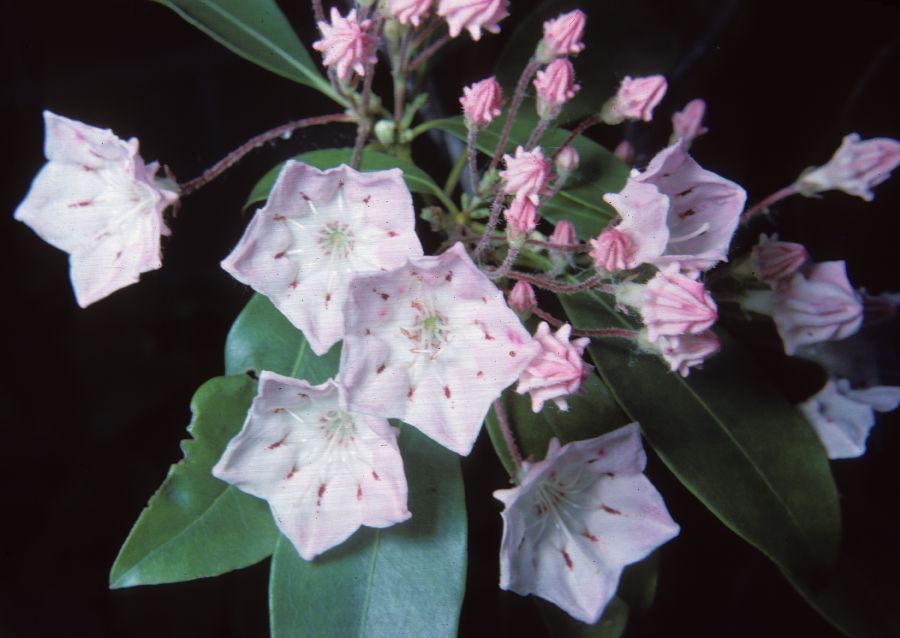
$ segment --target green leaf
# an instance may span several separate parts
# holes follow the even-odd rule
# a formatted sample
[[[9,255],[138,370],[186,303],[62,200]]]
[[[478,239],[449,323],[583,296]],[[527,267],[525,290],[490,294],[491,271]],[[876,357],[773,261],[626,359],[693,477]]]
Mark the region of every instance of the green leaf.
[[[116,558],[110,574],[110,587],[117,588],[181,581],[217,575],[253,564],[272,554],[279,534],[266,503],[244,493],[212,476],[211,469],[221,455],[227,443],[240,430],[257,385],[246,375],[234,377],[221,377],[210,380],[197,391],[192,402],[193,419],[188,429],[194,438],[181,443],[185,458],[171,468],[167,477],[141,514]]]
[[[404,523],[381,530],[361,528],[345,543],[310,562],[303,561],[287,539],[281,539],[273,558],[270,579],[270,625],[273,638],[352,636],[371,638],[418,638],[426,634],[430,638],[455,637],[465,583],[466,559],[466,516],[459,458],[410,426],[403,426],[399,439],[409,485],[409,507],[413,517]]]
[[[315,88],[340,104],[347,106],[345,99],[336,93],[318,70],[303,44],[291,27],[274,0],[155,0],[171,9],[184,19],[238,55],[272,72],[299,83]]]
[[[312,384],[322,383],[336,374],[339,364],[341,344],[337,344],[322,357],[316,356],[310,348],[302,332],[292,325],[276,307],[263,295],[255,294],[236,319],[227,337],[225,351],[225,365],[227,374],[239,374],[249,371],[259,372],[265,370],[306,380]]]
[[[656,356],[638,354],[618,340],[610,339],[588,347],[600,373],[624,409],[639,422],[646,437],[672,472],[729,528],[762,551],[779,566],[804,582],[814,582],[831,568],[837,555],[841,526],[837,492],[822,445],[800,414],[770,383],[748,354],[731,338],[721,333],[723,351],[708,361],[702,370],[693,371],[687,380],[669,371]],[[581,328],[633,326],[596,293],[560,297],[572,324]]]
[[[582,135],[572,143],[580,155],[580,165],[561,192],[541,206],[540,215],[554,222],[566,219],[572,221],[580,239],[585,240],[599,234],[616,214],[615,210],[601,199],[604,194],[621,190],[629,174],[629,167],[605,148]],[[536,124],[536,120],[520,115],[513,124],[505,152],[513,153],[517,145],[525,144]],[[484,154],[492,155],[499,140],[503,122],[499,120],[478,133],[477,146]],[[459,116],[430,122],[429,125],[445,131],[462,140],[466,139],[467,133],[463,118]],[[540,144],[548,153],[560,147],[570,133],[561,129],[551,129],[541,139]]]
[[[365,149],[362,155],[360,167],[360,171],[374,171],[400,168],[403,172],[406,183],[411,192],[435,196],[450,210],[456,210],[455,206],[432,179],[429,175],[412,163],[381,152]],[[350,164],[353,150],[348,148],[325,149],[308,152],[294,157],[295,161],[302,162],[323,170],[345,164]],[[275,182],[284,164],[279,164],[268,172],[254,187],[244,206],[244,209],[267,199],[270,191]]]

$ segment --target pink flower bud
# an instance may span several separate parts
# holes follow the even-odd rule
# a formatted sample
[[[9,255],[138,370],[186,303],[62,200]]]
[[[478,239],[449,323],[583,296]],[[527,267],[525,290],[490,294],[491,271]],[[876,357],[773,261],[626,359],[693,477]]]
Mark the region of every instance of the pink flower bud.
[[[543,70],[537,72],[536,78],[533,83],[537,93],[537,113],[542,118],[555,118],[564,104],[573,97],[580,88],[574,81],[574,68],[571,62],[565,58],[558,58],[552,62]]]
[[[632,144],[627,140],[622,140],[616,147],[613,152],[616,157],[625,163],[631,165],[634,163],[635,154],[635,150]]]
[[[759,242],[753,249],[751,255],[754,277],[774,287],[780,282],[789,278],[801,269],[810,256],[803,244],[779,241],[777,234],[770,238],[762,233],[759,238]]]
[[[508,295],[508,305],[512,308],[520,313],[529,313],[537,304],[536,295],[531,285],[523,281],[517,281]]]
[[[860,142],[860,136],[856,133],[845,136],[840,147],[826,165],[814,169],[801,176],[797,183],[798,190],[806,196],[829,190],[840,190],[859,197],[870,202],[874,197],[871,189],[887,179],[900,162],[900,141],[888,138],[875,138]]]
[[[537,49],[538,60],[542,63],[547,63],[554,58],[571,54],[576,55],[585,48],[581,40],[585,26],[586,16],[582,11],[576,10],[562,14],[556,18],[543,23],[544,36]]]
[[[579,155],[577,150],[572,146],[566,146],[560,150],[555,159],[555,165],[557,172],[561,175],[568,175],[579,167]]]
[[[505,212],[505,216],[514,238],[526,238],[535,228],[537,224],[537,210],[535,205],[530,199],[516,197]]]
[[[629,236],[613,227],[605,230],[595,239],[589,240],[592,247],[590,254],[594,261],[597,269],[612,273],[633,267],[632,262],[635,248]]]
[[[670,145],[680,139],[684,139],[686,148],[690,146],[694,139],[708,132],[708,129],[702,125],[702,121],[705,114],[706,104],[704,100],[698,98],[691,101],[685,106],[683,110],[675,113],[672,118],[673,131],[670,141]]]
[[[499,33],[498,23],[508,15],[509,0],[440,0],[437,14],[446,19],[451,37],[457,37],[463,29],[467,29],[473,40],[479,40],[481,36],[481,29],[494,33]]]
[[[501,115],[501,88],[495,77],[492,76],[463,88],[464,95],[459,99],[462,104],[466,122],[469,127],[481,127],[490,123],[493,118]]]
[[[717,336],[711,329],[697,334],[688,334],[671,337],[660,337],[656,343],[656,348],[669,365],[672,372],[676,372],[685,378],[690,372],[689,368],[701,366],[704,361],[719,351],[721,345]]]
[[[686,334],[698,334],[710,328],[717,318],[717,307],[711,296],[702,283],[680,273],[678,264],[673,263],[658,273],[645,286],[642,297],[640,311],[648,332],[648,337],[651,342],[657,341],[660,336],[678,336]]]
[[[561,220],[555,227],[553,232],[549,238],[549,243],[561,245],[569,245],[577,243],[577,239],[574,226],[570,220]]]
[[[331,24],[325,21],[317,23],[323,37],[312,45],[314,49],[323,53],[323,65],[336,67],[337,76],[344,80],[349,79],[351,69],[361,76],[365,74],[365,64],[374,64],[377,60],[375,53],[379,38],[367,32],[371,24],[371,20],[357,21],[356,10],[351,10],[346,17],[342,17],[337,9],[332,7],[330,15]]]
[[[627,119],[632,120],[642,120],[648,123],[652,118],[652,112],[662,99],[667,89],[666,79],[661,75],[654,75],[649,77],[633,78],[625,76],[616,95],[605,104],[602,110],[603,121],[609,124],[617,124]]]
[[[533,339],[540,345],[541,351],[534,357],[521,375],[516,390],[518,394],[531,393],[532,408],[535,413],[540,412],[545,401],[553,400],[561,410],[568,411],[568,404],[564,397],[577,391],[583,381],[593,368],[582,360],[584,350],[590,340],[586,338],[580,338],[570,342],[571,325],[564,324],[555,334],[551,333],[547,323],[541,321]]]
[[[406,24],[411,23],[413,26],[418,27],[422,18],[426,18],[432,5],[432,0],[388,0],[388,7],[390,14],[394,16],[402,24]]]
[[[523,146],[518,146],[514,157],[508,154],[502,157],[508,169],[500,172],[500,177],[504,181],[503,188],[505,193],[514,195],[518,199],[529,199],[536,207],[539,202],[539,196],[545,191],[550,173],[550,161],[544,157],[542,150],[539,146],[532,151],[526,151]]]

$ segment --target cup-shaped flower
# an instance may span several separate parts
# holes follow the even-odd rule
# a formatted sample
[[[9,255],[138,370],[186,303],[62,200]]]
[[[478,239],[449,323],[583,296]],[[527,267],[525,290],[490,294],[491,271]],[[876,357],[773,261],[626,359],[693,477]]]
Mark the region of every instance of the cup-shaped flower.
[[[667,223],[671,202],[656,186],[629,178],[621,192],[604,195],[604,200],[616,209],[622,219],[618,224],[603,231],[599,237],[591,241],[592,249],[591,254],[598,268],[611,272],[635,268],[643,263],[654,263],[663,253],[669,238],[669,229]]]
[[[353,70],[360,76],[365,75],[365,64],[373,64],[378,60],[375,53],[379,38],[367,32],[371,26],[371,20],[358,20],[355,9],[350,11],[346,17],[341,16],[337,8],[331,7],[330,22],[321,21],[317,23],[323,38],[313,43],[312,47],[323,54],[323,65],[330,67],[334,66],[339,79],[348,80]]]
[[[666,217],[668,235],[663,252],[659,256],[645,260],[661,267],[669,263],[678,262],[688,271],[704,271],[727,259],[727,252],[746,200],[746,193],[739,185],[701,167],[686,152],[682,139],[655,156],[643,173],[634,174],[628,179],[655,186],[668,200],[668,211]],[[617,209],[623,219],[622,230],[646,215],[640,208],[617,206],[609,196],[605,196]],[[655,221],[657,213],[653,208],[653,215],[641,223],[649,224],[649,218]],[[647,233],[646,225],[641,232]]]
[[[799,347],[824,341],[843,339],[856,333],[861,325],[863,316],[863,306],[860,296],[852,287],[847,277],[845,261],[829,261],[811,265],[781,283],[774,291],[753,291],[746,293],[741,302],[745,309],[769,315],[774,319],[786,353],[793,356]]]
[[[388,11],[402,24],[411,24],[417,28],[420,24],[421,20],[428,15],[433,4],[433,0],[388,0]]]
[[[534,203],[530,199],[516,197],[504,213],[511,235],[514,240],[526,239],[536,227],[538,219],[537,214],[537,209]]]
[[[406,480],[394,430],[385,419],[358,414],[347,409],[341,386],[332,380],[315,387],[304,381],[265,371],[260,374],[259,388],[240,433],[231,440],[212,472],[214,476],[268,502],[277,526],[305,560],[309,560],[344,541],[362,525],[383,528],[408,519]]]
[[[324,172],[303,163],[288,161],[279,174],[265,206],[258,211],[233,251],[222,263],[222,267],[237,279],[268,297],[281,312],[304,333],[314,352],[321,355],[343,337],[345,302],[351,274],[387,270],[401,266],[407,258],[423,255],[414,227],[415,223],[411,197],[399,169],[367,173],[360,173],[344,165]]]
[[[500,29],[498,23],[508,15],[509,0],[440,0],[437,13],[446,19],[451,37],[457,37],[463,29],[468,30],[473,40],[478,41],[482,33],[482,29],[492,33],[498,33]]]
[[[629,76],[624,77],[616,95],[605,103],[601,111],[601,116],[604,122],[611,125],[618,124],[626,120],[642,120],[646,122],[651,121],[653,109],[657,106],[664,96],[667,89],[667,82],[661,74],[645,77],[633,78]]]
[[[636,304],[623,296],[619,298],[627,305],[635,305],[639,311],[646,327],[649,341],[655,342],[662,336],[676,336],[701,333],[710,328],[717,318],[717,307],[711,296],[702,283],[679,272],[679,265],[674,263],[667,266],[653,277],[645,286],[636,286],[639,293]],[[622,285],[622,292],[628,296],[628,288]]]
[[[133,138],[126,142],[107,129],[101,129],[44,110],[46,163],[35,178],[26,197],[16,209],[14,217],[27,225],[45,241],[69,254],[70,276],[78,304],[83,308],[122,288],[138,281],[140,274],[161,267],[160,236],[170,234],[163,220],[163,211],[177,201],[177,186],[170,180],[155,177],[159,167],[156,162],[147,165],[138,153],[138,140]]]
[[[516,390],[519,394],[530,393],[533,412],[540,412],[545,402],[551,399],[563,411],[568,411],[567,396],[577,391],[581,384],[593,368],[583,360],[584,348],[590,343],[590,338],[580,338],[570,341],[571,325],[565,324],[553,333],[546,322],[540,322],[533,339],[542,347],[539,354],[533,358],[521,375]]]
[[[352,409],[389,418],[400,418],[458,454],[468,455],[491,403],[516,380],[540,348],[503,300],[503,295],[474,264],[461,244],[456,244],[440,256],[412,259],[404,266],[388,272],[359,275],[352,280],[350,299],[355,311],[346,315],[346,328],[341,357],[341,377],[347,389],[349,403]]]
[[[706,359],[719,351],[721,346],[719,339],[710,329],[696,334],[685,334],[674,336],[660,336],[653,347],[666,362],[673,372],[677,372],[687,378],[691,367],[700,367]]]
[[[800,404],[799,408],[815,430],[826,449],[829,459],[837,459],[857,457],[865,453],[868,435],[875,422],[874,411],[883,412],[893,411],[900,403],[900,387],[892,386],[877,386],[854,391],[846,379],[828,380],[823,389],[806,401]]]
[[[536,207],[539,203],[540,197],[546,189],[550,173],[550,160],[545,157],[540,146],[531,151],[526,151],[523,146],[518,146],[514,157],[506,153],[503,158],[507,168],[499,173],[503,183],[502,187],[505,193],[511,194],[518,198],[528,198]]]
[[[465,121],[469,128],[479,128],[487,125],[495,118],[501,115],[500,107],[502,102],[501,88],[495,77],[491,76],[464,88],[463,95],[460,99],[463,109]]]
[[[540,118],[551,119],[557,116],[565,103],[574,97],[581,86],[575,83],[575,72],[572,63],[566,58],[558,58],[553,61],[543,70],[539,70],[533,83],[537,94],[537,112]]]
[[[685,106],[683,110],[675,113],[672,118],[673,133],[670,138],[670,145],[680,139],[684,139],[685,149],[689,148],[693,141],[698,137],[708,132],[708,130],[702,123],[706,108],[706,102],[702,99],[698,98],[691,101]]]
[[[567,177],[578,168],[580,161],[578,152],[572,145],[567,145],[560,150],[556,156],[554,162],[556,170],[560,177],[565,176]]]
[[[855,133],[844,137],[841,145],[830,160],[823,166],[812,169],[801,175],[796,184],[797,190],[806,196],[829,190],[840,190],[868,201],[874,198],[873,188],[887,179],[900,162],[900,142],[890,138],[877,138],[861,141],[860,136]]]
[[[543,38],[539,43],[536,55],[540,63],[545,64],[560,56],[576,55],[585,48],[582,39],[585,26],[586,16],[581,10],[577,9],[560,15],[543,23]]]
[[[802,244],[778,240],[777,234],[770,237],[761,233],[758,243],[751,251],[751,262],[754,276],[759,280],[775,287],[782,281],[789,279],[805,265],[809,258],[809,254],[807,250]]]
[[[537,301],[535,293],[531,285],[523,281],[517,281],[511,290],[508,295],[508,303],[510,307],[521,314],[530,314],[531,310],[537,305]]]
[[[500,588],[524,595],[533,594],[554,603],[576,619],[586,623],[596,623],[615,592],[624,567],[645,557],[658,547],[678,535],[679,527],[671,518],[659,493],[643,473],[647,459],[641,444],[638,424],[633,423],[596,438],[560,445],[556,438],[552,439],[545,459],[536,463],[524,463],[517,488],[495,491],[494,496],[506,505],[502,514],[504,525],[500,554]]]

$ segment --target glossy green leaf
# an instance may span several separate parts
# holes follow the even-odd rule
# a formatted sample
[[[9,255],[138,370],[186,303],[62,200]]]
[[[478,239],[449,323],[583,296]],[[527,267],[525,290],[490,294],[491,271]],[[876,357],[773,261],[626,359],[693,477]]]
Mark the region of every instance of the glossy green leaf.
[[[256,383],[246,375],[214,378],[200,387],[192,402],[193,419],[188,429],[194,439],[181,443],[185,458],[171,468],[165,480],[141,514],[120,551],[110,573],[110,587],[116,588],[181,581],[217,575],[253,564],[271,555],[279,535],[266,502],[243,493],[212,476],[211,469],[221,455],[227,443],[240,429],[255,391]]]
[[[316,89],[343,105],[347,101],[335,92],[319,71],[303,44],[291,27],[274,0],[155,0],[171,9],[184,19],[238,55],[276,74]]]
[[[724,350],[685,379],[669,371],[656,356],[635,354],[629,346],[614,338],[594,343],[589,349],[599,372],[625,410],[642,425],[643,433],[669,468],[722,522],[800,580],[810,582],[827,573],[836,559],[841,527],[837,492],[822,445],[797,410],[774,388],[754,362],[733,339],[721,334]],[[595,292],[560,297],[570,319],[576,327],[592,328],[628,325],[628,321]]]
[[[349,636],[372,638],[445,638],[455,637],[465,583],[466,561],[466,516],[459,458],[409,426],[404,426],[399,439],[409,486],[409,507],[413,517],[404,523],[381,530],[362,528],[345,543],[310,562],[303,561],[285,538],[281,540],[273,558],[270,579],[270,625],[273,638]]]
[[[581,135],[573,144],[580,156],[580,165],[561,192],[541,206],[540,215],[554,222],[567,218],[575,225],[578,236],[583,240],[598,235],[616,214],[615,210],[601,199],[605,193],[618,192],[624,185],[629,173],[629,167],[600,145]],[[517,145],[525,144],[537,121],[520,115],[513,126],[505,151],[512,153]],[[498,142],[503,122],[499,120],[480,132],[477,139],[478,149],[491,156]],[[462,116],[433,121],[431,125],[465,141],[467,133]],[[548,154],[560,147],[570,133],[561,129],[548,130],[539,142]]]
[[[310,348],[302,332],[292,325],[276,307],[263,295],[255,294],[236,319],[227,337],[225,352],[225,365],[227,374],[239,374],[249,371],[259,372],[266,370],[306,380],[313,384],[322,383],[336,374],[339,364],[341,344],[337,344],[327,353],[321,357],[316,356]]]
[[[411,192],[435,196],[451,210],[456,207],[447,200],[446,196],[429,175],[410,162],[399,159],[393,156],[368,149],[364,149],[360,165],[360,171],[374,171],[400,168],[403,172],[406,183]],[[353,150],[348,148],[324,149],[309,152],[296,156],[294,160],[306,163],[322,170],[345,164],[350,164]],[[254,204],[265,201],[283,165],[279,164],[268,172],[254,187],[244,207],[245,209]]]

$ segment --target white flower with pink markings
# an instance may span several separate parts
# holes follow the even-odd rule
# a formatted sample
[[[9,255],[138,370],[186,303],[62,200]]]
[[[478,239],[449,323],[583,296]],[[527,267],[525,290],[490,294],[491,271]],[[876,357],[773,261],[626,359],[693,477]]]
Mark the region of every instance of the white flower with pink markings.
[[[799,191],[806,196],[829,190],[841,190],[848,194],[860,197],[866,201],[872,201],[874,197],[873,188],[888,179],[891,173],[900,163],[900,142],[890,138],[874,138],[862,141],[858,134],[854,133],[844,137],[841,145],[826,165],[811,169],[802,175],[796,185]]]
[[[138,280],[141,273],[161,268],[160,237],[170,233],[163,220],[163,211],[178,200],[177,187],[171,180],[155,177],[159,167],[157,163],[145,164],[138,152],[138,139],[132,138],[126,142],[107,129],[102,129],[44,111],[46,133],[44,151],[48,161],[35,178],[25,199],[16,209],[14,218],[26,224],[48,243],[69,253],[70,276],[78,305],[85,307]]]
[[[411,197],[399,169],[366,173],[360,173],[344,165],[324,172],[303,163],[288,161],[280,173],[265,206],[257,212],[237,246],[222,263],[222,267],[240,281],[267,296],[284,315],[303,332],[315,354],[322,355],[343,337],[345,305],[350,278],[356,273],[389,270],[401,266],[408,258],[422,256],[422,248],[415,231],[415,220]]]
[[[223,455],[212,471],[214,476],[268,502],[278,527],[305,560],[309,560],[344,541],[362,525],[383,528],[408,519],[406,480],[394,430],[385,419],[355,413],[347,409],[342,387],[332,380],[315,387],[304,381],[264,371],[260,374],[259,388],[240,433],[230,441]]]
[[[540,349],[505,302],[501,291],[476,267],[460,243],[455,245],[440,256],[415,258],[394,271],[356,276],[352,282],[349,300],[355,311],[346,315],[346,327],[341,358],[341,377],[347,388],[349,405],[355,410],[388,418],[400,418],[446,447],[464,456],[470,452],[490,405],[506,387],[513,383]]]
[[[504,525],[500,556],[500,588],[524,595],[534,594],[555,604],[575,618],[586,623],[595,624],[616,591],[624,567],[645,557],[658,547],[678,535],[680,528],[671,518],[661,496],[644,474],[646,458],[641,442],[638,424],[633,423],[602,436],[561,446],[556,438],[552,439],[545,459],[536,463],[523,463],[517,488],[495,491],[494,496],[506,505],[502,514]]]
[[[591,340],[585,337],[570,340],[572,326],[566,323],[553,334],[546,322],[540,322],[533,338],[541,347],[539,354],[533,358],[520,377],[516,392],[520,394],[530,393],[533,412],[537,413],[541,411],[545,402],[551,400],[563,411],[568,411],[567,396],[577,391],[592,369],[583,359],[584,350]]]

